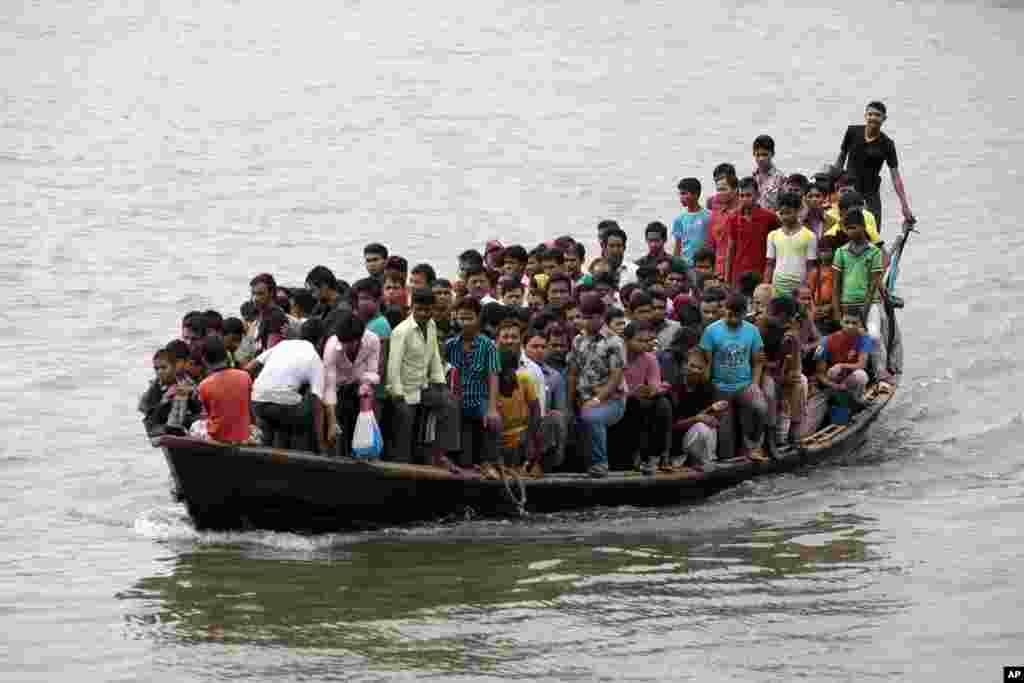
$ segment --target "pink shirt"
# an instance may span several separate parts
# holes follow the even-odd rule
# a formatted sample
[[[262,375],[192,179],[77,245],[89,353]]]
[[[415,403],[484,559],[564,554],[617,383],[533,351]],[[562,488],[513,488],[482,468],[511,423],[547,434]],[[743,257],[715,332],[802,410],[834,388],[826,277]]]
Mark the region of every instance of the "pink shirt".
[[[657,388],[661,383],[661,376],[660,367],[656,357],[653,353],[646,352],[631,358],[627,358],[627,364],[624,369],[624,379],[630,392],[642,385],[649,385]]]
[[[354,361],[350,361],[341,343],[336,336],[331,336],[326,344],[324,352],[324,391],[323,400],[324,404],[332,406],[336,404],[338,386],[357,383],[376,384],[380,383],[380,341],[377,335],[368,330],[363,333],[360,346]]]

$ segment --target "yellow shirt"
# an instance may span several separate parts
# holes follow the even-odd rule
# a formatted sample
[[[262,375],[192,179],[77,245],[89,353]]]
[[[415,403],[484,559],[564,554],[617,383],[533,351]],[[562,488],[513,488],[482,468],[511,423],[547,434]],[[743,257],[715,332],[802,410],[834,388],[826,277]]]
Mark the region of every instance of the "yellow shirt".
[[[503,423],[502,444],[505,448],[517,448],[520,443],[522,434],[527,430],[529,422],[529,402],[538,400],[534,384],[528,372],[524,370],[516,372],[517,386],[511,396],[504,396],[499,389],[496,399],[497,407]]]
[[[862,211],[865,221],[865,230],[868,241],[874,244],[880,244],[882,241],[879,233],[877,229],[877,222],[875,217],[871,211],[865,208]],[[825,215],[835,221],[835,225],[824,233],[824,236],[837,236],[840,225],[839,207],[833,207],[825,212]]]
[[[427,322],[425,334],[410,315],[391,332],[389,347],[386,384],[389,394],[394,397],[401,397],[408,405],[419,405],[421,398],[421,390],[431,383],[442,384],[446,381],[438,345],[436,323],[432,320]]]

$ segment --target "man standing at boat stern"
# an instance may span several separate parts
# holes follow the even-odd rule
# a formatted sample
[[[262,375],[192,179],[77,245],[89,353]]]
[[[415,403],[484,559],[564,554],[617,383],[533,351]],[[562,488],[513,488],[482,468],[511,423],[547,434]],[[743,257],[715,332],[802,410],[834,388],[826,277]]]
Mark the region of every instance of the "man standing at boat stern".
[[[393,404],[391,459],[405,463],[411,462],[414,441],[419,435],[413,433],[415,425],[422,423],[429,438],[431,432],[435,433],[432,464],[443,466],[448,465],[447,454],[459,450],[459,409],[447,387],[437,337],[437,327],[432,315],[436,301],[434,293],[428,288],[413,290],[411,314],[391,332],[386,384],[388,394]]]
[[[735,420],[739,423],[743,441],[742,455],[748,455],[754,462],[767,460],[761,447],[768,410],[767,402],[759,386],[764,365],[762,339],[757,327],[744,320],[747,308],[746,297],[734,293],[726,302],[724,318],[708,326],[704,331],[698,346],[705,358],[707,370],[714,385],[714,401],[728,401],[730,408],[720,419],[719,445],[720,459],[728,459],[735,456]]]
[[[580,438],[589,439],[591,459],[588,475],[597,478],[607,477],[608,471],[607,432],[609,427],[617,423],[623,418],[625,407],[623,374],[626,363],[625,349],[622,340],[604,326],[606,305],[595,291],[581,296],[580,312],[585,322],[584,330],[574,339],[568,358],[568,375],[567,380],[569,405],[579,409]]]

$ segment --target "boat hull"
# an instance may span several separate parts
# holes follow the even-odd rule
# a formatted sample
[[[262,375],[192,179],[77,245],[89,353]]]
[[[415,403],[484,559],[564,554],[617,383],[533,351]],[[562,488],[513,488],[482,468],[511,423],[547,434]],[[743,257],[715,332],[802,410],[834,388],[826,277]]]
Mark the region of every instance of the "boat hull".
[[[545,512],[601,506],[654,506],[671,505],[702,498],[756,476],[786,471],[851,452],[865,442],[869,427],[895,393],[892,386],[873,390],[869,406],[844,427],[829,427],[806,438],[799,446],[781,449],[772,461],[758,465],[744,460],[681,473],[646,476],[632,472],[617,472],[602,480],[575,474],[553,474],[541,479],[492,481],[454,476],[438,468],[325,457],[303,452],[216,444],[190,438],[166,436],[159,439],[179,495],[198,529],[263,529],[316,533],[418,521],[429,521],[452,516],[509,514],[524,510]]]

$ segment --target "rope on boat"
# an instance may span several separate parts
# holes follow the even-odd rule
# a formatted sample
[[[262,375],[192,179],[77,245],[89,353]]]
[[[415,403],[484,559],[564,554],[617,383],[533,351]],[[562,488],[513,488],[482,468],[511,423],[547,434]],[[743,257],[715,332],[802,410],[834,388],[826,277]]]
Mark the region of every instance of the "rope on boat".
[[[518,474],[514,469],[507,469],[503,466],[499,466],[498,468],[504,487],[506,495],[509,499],[516,507],[519,516],[524,517],[527,515],[526,506],[527,499],[526,488]],[[514,492],[506,473],[511,473],[512,477],[516,484],[518,491],[518,495]]]

